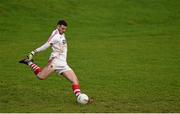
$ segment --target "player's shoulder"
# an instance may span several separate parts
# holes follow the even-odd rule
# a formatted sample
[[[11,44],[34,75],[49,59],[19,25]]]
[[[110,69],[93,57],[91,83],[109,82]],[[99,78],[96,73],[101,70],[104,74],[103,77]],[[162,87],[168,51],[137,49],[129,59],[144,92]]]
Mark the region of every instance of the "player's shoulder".
[[[51,35],[57,35],[59,33],[58,29],[57,29],[53,30],[53,31]]]
[[[51,35],[48,39],[48,42],[52,41],[53,39],[53,41],[58,39],[58,35],[59,33],[57,29],[53,30],[53,31]]]
[[[60,35],[58,29],[55,29],[52,34],[53,37],[56,38],[60,37]]]

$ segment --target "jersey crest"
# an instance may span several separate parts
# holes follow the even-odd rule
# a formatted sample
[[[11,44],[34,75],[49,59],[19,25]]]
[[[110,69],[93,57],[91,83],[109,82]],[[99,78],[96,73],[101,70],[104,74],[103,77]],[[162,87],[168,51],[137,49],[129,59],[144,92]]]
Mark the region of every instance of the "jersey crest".
[[[63,46],[64,45],[66,44],[66,40],[64,38],[62,41]]]

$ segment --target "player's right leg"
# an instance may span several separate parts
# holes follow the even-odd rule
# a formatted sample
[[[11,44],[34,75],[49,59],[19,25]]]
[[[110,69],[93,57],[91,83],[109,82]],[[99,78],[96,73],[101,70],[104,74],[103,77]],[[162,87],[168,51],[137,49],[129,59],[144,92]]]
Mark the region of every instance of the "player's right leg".
[[[29,66],[30,66],[30,67],[34,72],[38,79],[42,80],[46,79],[49,75],[50,74],[54,71],[54,69],[50,61],[47,66],[46,66],[42,69],[37,65],[31,61],[27,59],[22,59],[24,60],[19,61],[19,63],[25,64]]]
[[[76,75],[73,70],[68,70],[63,72],[62,71],[63,76],[67,79],[72,83],[72,88],[75,95],[77,96],[81,94],[81,92],[78,79]]]
[[[67,69],[69,70],[62,72],[63,76],[67,79],[72,83],[72,89],[74,93],[76,96],[77,98],[81,93],[81,92],[78,79],[75,73],[71,68],[71,70]],[[89,104],[93,102],[93,99],[91,98],[90,97],[88,102]]]

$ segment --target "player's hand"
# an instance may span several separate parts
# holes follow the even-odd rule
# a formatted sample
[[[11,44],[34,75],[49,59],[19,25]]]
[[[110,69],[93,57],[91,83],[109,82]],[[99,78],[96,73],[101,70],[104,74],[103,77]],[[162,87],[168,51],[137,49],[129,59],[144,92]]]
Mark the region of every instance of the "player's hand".
[[[27,55],[29,56],[27,56],[29,60],[32,60],[34,55],[36,54],[34,53],[36,52],[32,51]]]

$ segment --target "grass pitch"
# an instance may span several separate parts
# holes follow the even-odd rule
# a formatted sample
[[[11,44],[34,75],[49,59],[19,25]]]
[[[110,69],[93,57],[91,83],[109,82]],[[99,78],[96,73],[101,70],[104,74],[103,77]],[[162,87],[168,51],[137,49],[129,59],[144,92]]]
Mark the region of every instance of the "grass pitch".
[[[0,0],[0,62],[0,112],[180,112],[180,45],[180,7],[180,0],[112,0],[114,1],[106,0],[45,0]],[[81,90],[94,99],[94,103],[90,105],[83,105],[77,104],[71,89],[71,84],[62,77],[52,74],[48,79],[43,81],[37,80],[30,69],[18,63],[18,60],[27,55],[27,53],[43,44],[48,38],[59,19],[63,19],[67,20],[69,25],[66,35],[68,42],[68,62],[76,73],[80,81]],[[41,67],[46,65],[51,49],[46,50],[35,57],[35,60]]]

